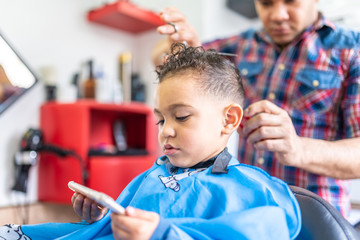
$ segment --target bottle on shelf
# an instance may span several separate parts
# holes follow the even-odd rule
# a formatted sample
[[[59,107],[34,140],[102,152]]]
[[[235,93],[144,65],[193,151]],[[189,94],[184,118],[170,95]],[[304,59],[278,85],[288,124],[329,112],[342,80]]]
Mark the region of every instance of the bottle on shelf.
[[[87,63],[88,65],[89,75],[88,79],[84,82],[84,98],[89,98],[94,99],[95,97],[96,82],[95,80],[93,68],[93,60],[89,60]]]

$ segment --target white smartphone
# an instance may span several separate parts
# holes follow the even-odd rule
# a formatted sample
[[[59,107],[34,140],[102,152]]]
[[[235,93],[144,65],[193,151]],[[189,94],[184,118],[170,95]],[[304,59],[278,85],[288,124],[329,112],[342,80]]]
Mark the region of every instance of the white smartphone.
[[[75,192],[77,192],[89,198],[102,205],[103,206],[107,207],[117,214],[123,214],[125,213],[125,209],[120,205],[111,197],[106,194],[92,189],[77,183],[73,181],[68,182],[68,187]]]

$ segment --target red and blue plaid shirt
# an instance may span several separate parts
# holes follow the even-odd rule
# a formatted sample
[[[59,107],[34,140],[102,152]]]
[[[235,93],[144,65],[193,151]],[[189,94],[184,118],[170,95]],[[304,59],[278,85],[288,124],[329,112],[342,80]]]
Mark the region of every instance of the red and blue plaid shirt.
[[[243,77],[243,82],[245,89],[245,107],[252,103],[264,99],[268,99],[288,112],[299,136],[332,141],[347,138],[360,137],[360,59],[359,54],[360,34],[339,28],[325,18],[320,15],[319,20],[312,26],[307,29],[294,41],[281,51],[263,31],[258,32],[251,30],[236,36],[218,40],[205,44],[205,48],[213,48],[218,51],[238,54],[233,60],[237,65]],[[290,184],[305,188],[319,195],[332,204],[344,215],[348,215],[350,209],[349,190],[349,181],[339,180],[314,174],[301,169],[282,165],[277,160],[272,152],[257,151],[251,145],[247,144],[245,139],[239,138],[239,160],[244,163],[257,166]]]

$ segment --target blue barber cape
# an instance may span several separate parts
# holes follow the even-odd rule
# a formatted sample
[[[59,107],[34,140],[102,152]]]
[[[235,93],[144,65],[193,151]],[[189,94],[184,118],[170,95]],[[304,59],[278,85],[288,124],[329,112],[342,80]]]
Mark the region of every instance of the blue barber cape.
[[[161,217],[160,222],[151,239],[274,239],[278,240],[287,239],[295,239],[301,229],[301,216],[299,207],[296,199],[287,185],[282,181],[269,175],[261,169],[239,163],[234,157],[230,157],[225,173],[212,173],[215,164],[207,168],[191,169],[184,169],[171,166],[166,157],[160,157],[149,170],[138,176],[127,186],[117,199],[118,203],[125,207],[130,206],[144,210],[157,212]],[[6,225],[0,228],[0,238],[9,239],[31,239],[35,240],[50,239],[113,239],[110,221],[110,211],[100,220],[91,224],[85,222],[75,223],[51,223],[32,225]],[[11,238],[11,234],[18,237]]]

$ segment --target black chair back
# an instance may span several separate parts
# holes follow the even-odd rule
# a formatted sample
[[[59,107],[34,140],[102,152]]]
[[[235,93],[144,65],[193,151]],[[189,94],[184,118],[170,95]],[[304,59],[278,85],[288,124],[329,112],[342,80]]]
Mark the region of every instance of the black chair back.
[[[352,225],[329,203],[317,195],[306,189],[294,186],[289,186],[297,199],[300,206],[302,218],[302,228],[297,240],[356,240],[360,239],[360,235]]]

